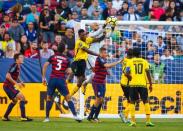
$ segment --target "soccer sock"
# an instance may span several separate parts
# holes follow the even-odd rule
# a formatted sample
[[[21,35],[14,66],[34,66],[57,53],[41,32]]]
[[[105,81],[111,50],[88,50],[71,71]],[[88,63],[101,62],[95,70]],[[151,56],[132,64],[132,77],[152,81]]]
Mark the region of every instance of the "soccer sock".
[[[68,105],[73,115],[76,116],[77,115],[74,105],[72,101],[68,101]]]
[[[93,105],[91,109],[91,111],[88,117],[90,119],[92,119],[95,112],[96,112],[97,109],[98,108]]]
[[[98,118],[98,116],[100,112],[102,105],[101,103],[97,108],[95,112],[95,114],[94,118]]]
[[[145,108],[146,118],[146,122],[150,122],[150,107],[149,103],[145,103]]]
[[[72,96],[78,91],[80,87],[78,87],[77,84],[71,92],[70,95]]]
[[[25,101],[20,101],[20,107],[21,113],[21,117],[24,118],[26,117],[25,110]]]
[[[53,103],[52,101],[47,101],[46,104],[46,118],[49,118],[49,114],[52,107]]]
[[[127,105],[124,111],[125,118],[128,119],[129,112],[130,110],[130,106],[128,102]]]
[[[130,104],[130,108],[131,120],[133,122],[135,122],[135,104]]]
[[[5,113],[4,117],[8,117],[11,112],[13,108],[16,104],[11,102],[8,107]]]

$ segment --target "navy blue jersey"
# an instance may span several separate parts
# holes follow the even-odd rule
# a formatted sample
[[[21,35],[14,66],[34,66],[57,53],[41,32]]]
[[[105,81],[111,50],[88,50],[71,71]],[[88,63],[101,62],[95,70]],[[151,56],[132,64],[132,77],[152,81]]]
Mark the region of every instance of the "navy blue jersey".
[[[11,78],[12,76],[13,80],[17,81],[20,74],[20,67],[15,63],[13,64],[12,64],[8,72],[9,74],[10,72]],[[4,82],[4,87],[13,87],[14,85],[15,84],[11,83],[7,78]]]
[[[93,82],[98,83],[105,83],[106,77],[108,74],[106,67],[104,67],[104,64],[108,63],[106,61],[106,60],[100,57],[97,57],[95,64],[94,70],[95,74],[93,80]]]
[[[65,55],[61,55],[57,54],[52,56],[48,59],[48,61],[52,66],[52,71],[50,77],[53,78],[65,78],[66,72],[65,74],[66,69],[70,67],[70,63],[68,59]]]

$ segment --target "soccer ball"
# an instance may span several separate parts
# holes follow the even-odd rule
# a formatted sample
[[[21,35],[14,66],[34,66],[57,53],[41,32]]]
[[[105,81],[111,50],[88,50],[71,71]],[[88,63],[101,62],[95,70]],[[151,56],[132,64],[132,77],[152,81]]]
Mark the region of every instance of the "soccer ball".
[[[116,26],[117,22],[118,19],[114,16],[110,16],[106,19],[106,23],[111,25],[112,27]]]

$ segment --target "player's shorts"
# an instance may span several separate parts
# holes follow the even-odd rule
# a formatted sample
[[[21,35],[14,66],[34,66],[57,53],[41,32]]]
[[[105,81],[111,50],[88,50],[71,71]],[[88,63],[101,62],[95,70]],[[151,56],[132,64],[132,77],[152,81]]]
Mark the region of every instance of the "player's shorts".
[[[106,84],[96,83],[92,82],[92,86],[94,91],[95,96],[100,98],[104,98],[105,96],[106,88]]]
[[[121,87],[123,91],[124,95],[127,99],[129,102],[129,88],[131,87],[127,86],[121,84]]]
[[[86,65],[86,61],[84,60],[77,60],[79,61],[74,61],[71,66],[73,72],[75,76],[85,76]]]
[[[47,91],[47,95],[52,97],[54,95],[56,88],[60,93],[61,95],[66,96],[70,93],[69,92],[65,79],[61,78],[50,78],[48,85]]]
[[[129,90],[130,101],[137,101],[139,97],[139,94],[141,99],[143,101],[147,101],[148,99],[148,92],[147,88],[143,87],[130,87]]]
[[[18,90],[14,87],[4,87],[3,85],[3,88],[9,98],[9,99],[13,100],[17,95],[20,91]]]

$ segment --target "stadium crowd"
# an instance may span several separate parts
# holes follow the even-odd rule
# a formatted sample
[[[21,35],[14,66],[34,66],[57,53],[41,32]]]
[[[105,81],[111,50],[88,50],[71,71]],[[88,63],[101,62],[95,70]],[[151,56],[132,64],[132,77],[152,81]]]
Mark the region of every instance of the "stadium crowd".
[[[118,20],[129,21],[183,21],[183,4],[182,0],[4,0],[0,2],[0,58],[13,58],[15,53],[20,52],[27,58],[39,58],[38,47],[40,50],[40,56],[43,58],[48,58],[56,52],[59,44],[63,43],[67,45],[67,56],[72,59],[74,57],[75,39],[74,25],[82,20],[105,20],[109,16],[116,16]],[[153,41],[143,41],[141,34],[137,32],[132,32],[132,37],[124,37],[126,32],[117,30],[113,32],[111,36],[114,43],[110,54],[112,58],[118,58],[131,47],[137,47],[141,48],[141,52],[147,59],[156,61],[169,59],[172,60],[176,57],[181,57],[183,54],[183,34],[176,35],[172,33],[173,30],[166,26],[156,26],[157,30],[163,30],[167,31],[164,36],[160,35]],[[181,32],[181,29],[174,27],[177,31]]]

